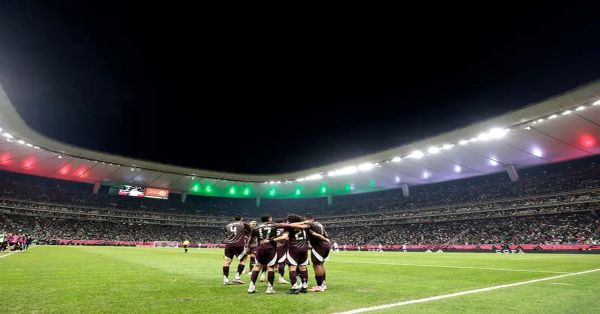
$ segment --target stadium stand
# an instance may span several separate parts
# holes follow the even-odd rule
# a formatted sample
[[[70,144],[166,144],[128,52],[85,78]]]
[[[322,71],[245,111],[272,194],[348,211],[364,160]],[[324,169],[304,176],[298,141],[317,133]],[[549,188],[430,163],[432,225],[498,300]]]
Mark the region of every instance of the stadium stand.
[[[337,243],[353,245],[394,244],[423,244],[434,245],[516,243],[539,244],[600,244],[600,165],[597,158],[521,170],[521,180],[513,184],[504,173],[456,181],[413,187],[410,197],[404,197],[396,190],[339,197],[328,207],[323,199],[281,200],[267,200],[258,209],[252,200],[202,197],[189,197],[184,204],[175,193],[169,200],[140,199],[112,196],[104,189],[98,194],[91,194],[91,185],[3,172],[0,181],[0,231],[29,233],[40,242],[54,243],[58,240],[87,240],[147,242],[180,240],[185,238],[204,243],[221,243],[223,234],[222,227],[234,213],[244,212],[247,217],[256,217],[265,212],[271,212],[277,217],[283,217],[289,212],[317,214]]]

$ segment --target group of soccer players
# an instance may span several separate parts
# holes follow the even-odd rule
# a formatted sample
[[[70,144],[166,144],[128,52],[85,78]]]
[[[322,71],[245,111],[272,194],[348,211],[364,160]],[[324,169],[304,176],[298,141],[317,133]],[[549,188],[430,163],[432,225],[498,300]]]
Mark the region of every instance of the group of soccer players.
[[[324,263],[329,254],[330,248],[330,239],[323,226],[314,220],[313,215],[307,214],[303,217],[291,213],[285,220],[277,223],[273,222],[270,215],[263,215],[259,224],[255,222],[245,223],[240,215],[234,217],[234,221],[226,226],[227,236],[225,240],[225,259],[223,268],[224,284],[227,285],[244,283],[241,279],[248,255],[251,260],[251,276],[248,293],[256,293],[256,282],[260,272],[267,272],[268,284],[266,294],[275,294],[274,288],[275,270],[279,273],[279,283],[292,285],[289,294],[307,293],[307,291],[322,292],[328,289],[325,282],[326,276]],[[316,285],[308,290],[308,253],[311,249],[311,259],[315,275]],[[235,255],[239,261],[233,282],[229,280],[229,269]],[[290,283],[284,279],[285,265],[288,265]]]

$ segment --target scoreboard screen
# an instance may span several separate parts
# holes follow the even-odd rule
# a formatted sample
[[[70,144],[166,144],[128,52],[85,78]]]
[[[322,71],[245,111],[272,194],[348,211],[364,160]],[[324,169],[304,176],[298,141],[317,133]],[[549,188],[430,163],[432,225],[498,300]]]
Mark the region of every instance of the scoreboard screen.
[[[125,185],[120,185],[122,186],[111,188],[109,190],[109,194],[116,194],[120,196],[141,197],[160,199],[168,199],[169,195],[169,190],[165,189],[153,188],[150,187],[146,188],[137,186]]]

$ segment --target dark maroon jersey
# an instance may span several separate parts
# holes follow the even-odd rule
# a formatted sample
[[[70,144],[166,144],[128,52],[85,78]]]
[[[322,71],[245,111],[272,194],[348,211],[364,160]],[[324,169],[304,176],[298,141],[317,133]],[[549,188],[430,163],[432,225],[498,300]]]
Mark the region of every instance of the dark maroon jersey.
[[[317,233],[325,237],[325,238],[329,238],[329,237],[322,224],[318,222],[312,222],[309,224],[309,240],[312,247],[319,246],[327,243],[320,239],[314,236],[310,236],[313,233]]]
[[[252,238],[256,240],[257,243],[263,240],[269,240],[273,239],[278,236],[277,235],[277,228],[275,224],[270,222],[268,222],[257,226],[257,227],[253,229],[252,234]]]
[[[308,249],[309,245],[308,244],[308,234],[305,229],[290,229],[288,230],[289,234],[289,247],[293,247],[299,249]]]
[[[236,221],[226,225],[226,229],[227,235],[225,242],[226,246],[238,247],[239,246],[244,247],[246,239],[248,235],[251,230],[250,226],[246,223],[240,221]]]
[[[280,248],[285,248],[287,249],[288,242],[287,240],[285,241],[278,241],[277,243],[277,247]],[[285,229],[283,228],[277,228],[277,237],[281,236],[285,231]]]

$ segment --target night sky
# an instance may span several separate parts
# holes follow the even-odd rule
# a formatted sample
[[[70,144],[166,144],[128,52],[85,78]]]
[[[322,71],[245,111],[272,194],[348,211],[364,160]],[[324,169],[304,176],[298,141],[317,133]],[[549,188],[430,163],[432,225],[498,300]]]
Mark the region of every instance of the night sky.
[[[471,124],[546,98],[600,78],[600,21],[594,8],[561,6],[471,7],[409,9],[391,8],[341,10],[312,9],[305,12],[283,10],[277,14],[269,10],[193,7],[157,5],[149,8],[145,2],[127,5],[115,1],[39,2],[3,0],[0,6],[0,82],[27,123],[37,131],[64,142],[97,150],[138,158],[205,169],[247,173],[272,173],[301,170],[374,152]]]

